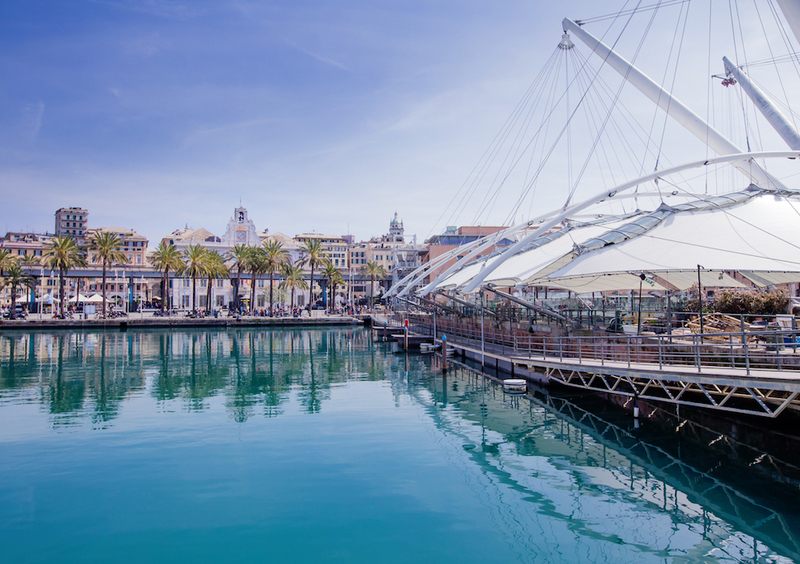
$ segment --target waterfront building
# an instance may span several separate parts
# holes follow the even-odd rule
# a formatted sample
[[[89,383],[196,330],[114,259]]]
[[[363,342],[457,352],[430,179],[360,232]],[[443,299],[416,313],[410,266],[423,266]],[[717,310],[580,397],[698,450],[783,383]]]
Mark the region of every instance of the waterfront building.
[[[390,223],[390,228],[388,236],[389,240],[399,243],[404,243],[404,228],[402,220],[398,219],[398,214],[399,213],[395,212],[394,216]]]
[[[27,256],[32,256],[41,257],[47,244],[53,236],[49,234],[42,234],[18,232],[8,232],[0,242],[0,249],[8,250],[13,256],[20,258]]]
[[[67,208],[60,208],[55,213],[55,235],[69,235],[76,239],[79,245],[85,244],[88,227],[88,210],[76,207],[71,207]]]
[[[507,228],[504,226],[448,226],[444,233],[432,237],[426,241],[427,247],[422,256],[422,263],[432,262],[440,256],[459,247],[496,233]],[[431,281],[439,274],[454,264],[464,256],[457,255],[429,272],[428,276],[425,280],[426,283]],[[500,249],[512,245],[515,241],[503,239],[494,246]],[[495,251],[492,247],[477,256],[483,256]]]
[[[294,236],[295,242],[300,246],[304,245],[307,241],[314,239],[319,240],[324,250],[326,256],[334,266],[340,269],[344,269],[348,267],[348,242],[344,237],[340,236],[311,233],[304,233]]]
[[[241,206],[236,207],[226,227],[225,233],[220,237],[204,228],[192,229],[187,226],[172,232],[169,236],[162,238],[163,243],[172,244],[182,253],[191,245],[200,245],[210,251],[215,251],[227,258],[235,245],[260,246],[269,235],[268,230],[259,233],[254,223],[249,217],[247,209]],[[178,278],[170,281],[170,291],[173,304],[178,307],[191,307],[192,288],[190,280]],[[219,307],[233,302],[233,285],[229,279],[217,279],[212,281],[212,306]],[[197,280],[197,305],[201,308],[207,307],[207,279]],[[241,297],[250,297],[250,275],[243,275],[239,291]],[[257,290],[256,303],[261,299]],[[263,284],[262,280],[255,283]],[[290,241],[287,236],[281,236]]]
[[[161,242],[165,244],[172,244],[182,253],[188,246],[198,244],[210,250],[216,250],[222,253],[227,251],[230,248],[222,244],[221,238],[212,233],[204,228],[194,229],[187,227],[173,231],[170,235],[162,238]]]
[[[95,264],[94,258],[97,252],[91,249],[91,243],[96,236],[101,233],[112,233],[116,235],[121,242],[120,251],[123,252],[128,260],[127,264],[133,266],[141,266],[147,264],[146,257],[148,246],[148,241],[146,237],[137,233],[132,229],[117,227],[103,227],[97,228],[89,229],[87,235],[87,264]]]
[[[249,219],[247,210],[244,207],[240,206],[234,209],[234,213],[227,225],[225,234],[221,237],[221,243],[229,249],[238,244],[243,244],[249,246],[257,246],[261,244],[261,239],[253,221]]]
[[[277,232],[273,234],[265,234],[261,241],[262,245],[271,241],[275,241],[281,244],[283,249],[287,251],[290,260],[292,264],[297,264],[302,258],[300,250],[301,245],[293,238],[281,232]]]
[[[410,243],[405,243],[404,225],[396,213],[390,222],[388,233],[353,245],[349,248],[349,263],[354,274],[358,277],[353,285],[352,292],[356,299],[368,296],[370,284],[364,280],[364,271],[368,262],[375,262],[383,267],[387,274],[395,281],[422,264],[422,257],[425,251],[425,246],[416,244],[416,238]],[[385,288],[387,280],[382,280],[375,283]]]

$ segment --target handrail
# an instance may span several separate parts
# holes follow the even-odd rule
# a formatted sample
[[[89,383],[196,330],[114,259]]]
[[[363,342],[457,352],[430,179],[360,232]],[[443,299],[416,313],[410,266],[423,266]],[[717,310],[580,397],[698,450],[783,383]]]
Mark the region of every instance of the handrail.
[[[587,336],[565,335],[537,335],[491,328],[486,328],[483,337],[487,353],[496,353],[511,356],[557,360],[566,364],[574,362],[580,364],[588,361],[621,362],[627,365],[652,365],[653,369],[665,370],[672,366],[692,366],[699,372],[712,367],[743,369],[749,375],[753,370],[766,369],[777,371],[800,371],[800,329],[768,329],[752,331],[650,335],[601,334]],[[447,334],[449,342],[480,345],[481,339],[480,328],[439,320],[436,332]],[[432,324],[426,321],[410,318],[410,331],[432,335]]]

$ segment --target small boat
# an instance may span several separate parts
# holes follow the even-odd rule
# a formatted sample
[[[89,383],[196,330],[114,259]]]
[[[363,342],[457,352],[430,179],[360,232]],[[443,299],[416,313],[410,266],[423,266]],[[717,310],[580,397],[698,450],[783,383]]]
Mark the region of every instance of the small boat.
[[[526,380],[522,379],[507,379],[503,381],[504,392],[511,393],[527,393],[527,384]]]

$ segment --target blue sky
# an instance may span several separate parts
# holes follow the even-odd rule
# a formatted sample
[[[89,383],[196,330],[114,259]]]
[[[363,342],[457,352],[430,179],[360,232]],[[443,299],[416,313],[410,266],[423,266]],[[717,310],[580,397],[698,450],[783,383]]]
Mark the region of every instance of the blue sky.
[[[262,2],[127,0],[6,1],[0,24],[0,185],[6,204],[0,210],[0,230],[53,230],[53,211],[62,206],[81,206],[90,209],[90,226],[112,225],[133,228],[154,241],[187,224],[220,234],[241,199],[258,228],[290,234],[311,231],[367,237],[384,233],[395,210],[405,220],[406,232],[423,239],[442,227],[438,218],[558,42],[562,17],[581,18],[612,10],[587,1],[554,2],[513,0],[284,1]]]
[[[433,189],[447,197],[469,171],[465,167],[488,142],[486,134],[501,123],[529,77],[512,74],[533,46],[531,29],[536,3],[447,1],[242,2],[70,1],[7,2],[0,20],[0,68],[5,79],[0,90],[0,156],[2,189],[21,205],[3,207],[0,223],[4,229],[52,229],[53,212],[60,206],[77,205],[89,208],[91,225],[131,226],[154,240],[186,224],[220,233],[240,198],[259,228],[291,234],[312,230],[342,234],[349,230],[360,238],[384,232],[395,210],[405,219],[409,232],[423,233],[432,221],[424,202]],[[488,116],[469,114],[488,98],[499,106]],[[480,124],[477,130],[460,121],[466,117]]]

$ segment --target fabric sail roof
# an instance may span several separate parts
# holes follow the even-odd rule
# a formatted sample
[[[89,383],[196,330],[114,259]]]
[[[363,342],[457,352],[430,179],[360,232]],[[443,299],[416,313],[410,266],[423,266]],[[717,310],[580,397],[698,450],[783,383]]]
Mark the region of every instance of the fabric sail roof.
[[[576,245],[607,232],[611,226],[616,224],[589,224],[572,227],[544,235],[534,248],[521,252],[504,263],[484,281],[499,286],[512,286],[543,276],[569,262]],[[437,285],[437,289],[449,289],[463,286],[475,277],[488,264],[497,258],[492,257],[469,265],[454,273]]]
[[[633,238],[587,252],[551,274],[548,279],[551,284],[558,285],[560,281],[574,283],[581,278],[589,278],[616,273],[644,273],[660,277],[682,290],[696,283],[698,264],[703,272],[703,284],[714,286],[742,286],[727,275],[724,271],[738,271],[760,285],[800,280],[800,196],[793,194],[788,196],[764,191],[756,196],[736,205],[726,207],[675,212],[670,214],[657,225]]]

